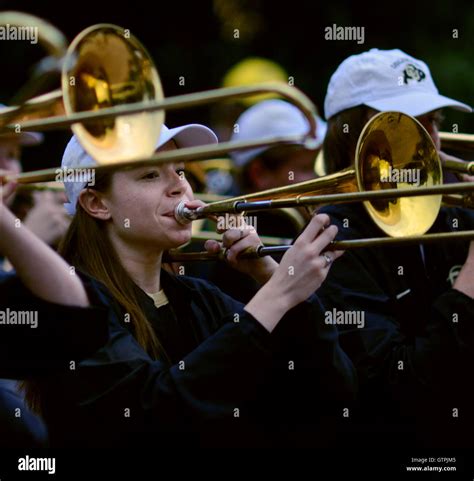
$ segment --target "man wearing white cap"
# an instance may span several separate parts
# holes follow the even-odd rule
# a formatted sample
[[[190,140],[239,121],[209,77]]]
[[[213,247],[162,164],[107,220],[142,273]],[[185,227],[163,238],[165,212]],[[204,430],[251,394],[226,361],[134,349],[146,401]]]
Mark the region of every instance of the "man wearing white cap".
[[[316,158],[321,148],[326,131],[326,124],[318,115],[315,119],[317,139],[314,150],[309,150],[301,143],[270,146],[231,152],[231,156],[238,170],[239,182],[242,194],[252,193],[309,180],[315,177],[315,166]],[[276,98],[257,103],[245,111],[236,121],[231,141],[245,141],[269,139],[290,136],[303,136],[308,133],[310,127],[307,120],[297,107],[287,102]],[[305,209],[287,209],[285,212],[281,210],[261,212],[256,214],[258,232],[262,235],[273,236],[292,239],[297,236],[308,219]]]
[[[339,324],[341,342],[358,369],[361,388],[359,407],[352,414],[352,429],[359,445],[383,446],[389,448],[413,446],[422,447],[472,446],[472,398],[469,394],[470,380],[463,374],[472,371],[474,348],[474,243],[460,242],[349,250],[331,271],[326,282],[318,292],[326,306],[341,312],[358,312],[364,317],[364,326]],[[471,113],[469,105],[439,94],[426,63],[398,50],[373,50],[345,59],[330,79],[324,106],[329,128],[324,143],[324,152],[333,173],[353,164],[357,140],[365,123],[379,111],[399,111],[416,117],[425,127],[438,149],[440,145],[438,132],[441,108],[452,108]],[[369,217],[362,205],[350,204],[322,208],[339,228],[339,239],[380,237],[382,233]],[[442,208],[430,232],[474,229],[474,215],[468,209]]]
[[[314,168],[315,160],[323,141],[326,130],[326,123],[320,118],[316,116],[317,142],[315,150],[308,150],[302,144],[262,147],[249,150],[235,151],[230,154],[234,163],[240,170],[241,187],[244,193],[263,190],[308,180],[314,177]],[[302,113],[293,105],[282,100],[273,99],[260,102],[247,110],[237,119],[231,141],[246,141],[273,138],[283,136],[302,136],[308,133],[309,125]]]
[[[62,206],[62,193],[45,192],[34,192],[32,196],[28,194],[14,194],[6,201],[11,209],[29,229],[35,233],[41,240],[54,247],[65,232],[68,226],[68,221]],[[2,135],[0,137],[0,170],[6,170],[13,174],[21,173],[22,167],[20,160],[21,156],[21,148],[38,145],[43,142],[43,134],[35,132],[22,132]],[[0,258],[0,269],[9,270],[11,266]],[[4,104],[0,104],[0,109],[5,108]]]
[[[447,107],[466,112],[472,112],[471,106],[442,95],[438,92],[427,64],[397,49],[391,50],[372,49],[367,52],[352,56],[343,61],[330,80],[325,101],[325,116],[328,121],[328,133],[323,149],[331,172],[337,171],[348,165],[347,155],[353,158],[357,139],[363,126],[375,114],[380,111],[398,111],[417,118],[429,133],[438,149],[440,145],[438,130],[442,117],[440,109]]]

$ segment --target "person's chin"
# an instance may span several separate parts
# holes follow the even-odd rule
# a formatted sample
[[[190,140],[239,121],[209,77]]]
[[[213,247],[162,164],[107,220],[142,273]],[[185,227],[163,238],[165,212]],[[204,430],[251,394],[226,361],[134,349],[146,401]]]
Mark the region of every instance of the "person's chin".
[[[172,249],[178,248],[189,242],[192,238],[192,234],[190,232],[184,231],[183,232],[171,233],[169,234],[170,246],[169,248]]]

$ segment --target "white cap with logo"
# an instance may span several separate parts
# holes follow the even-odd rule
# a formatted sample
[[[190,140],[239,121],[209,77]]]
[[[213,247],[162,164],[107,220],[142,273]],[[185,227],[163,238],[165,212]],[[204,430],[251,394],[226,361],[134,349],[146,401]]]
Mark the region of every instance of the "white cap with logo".
[[[450,107],[467,112],[471,112],[472,108],[463,103],[439,94],[426,63],[407,54],[399,49],[387,50],[372,49],[367,52],[349,57],[342,62],[330,79],[325,100],[325,117],[328,119],[344,110],[361,105],[367,106],[379,111],[398,111],[415,117],[445,107]]]
[[[245,141],[271,138],[277,136],[303,135],[307,133],[310,127],[307,120],[297,107],[287,102],[277,99],[273,99],[260,102],[251,107],[241,114],[236,123],[238,127],[238,131],[233,133],[231,141]],[[261,153],[273,147],[271,146],[266,146],[248,150],[235,151],[230,153],[232,159],[237,167],[241,167],[245,165]],[[327,124],[320,118],[316,115],[317,142],[315,147],[319,147],[322,143],[326,132]]]
[[[206,126],[198,124],[190,124],[170,129],[164,125],[162,127],[159,140],[156,146],[156,150],[165,144],[170,140],[174,138],[179,148],[198,146],[210,144],[218,144],[218,139],[214,132]],[[75,135],[70,140],[64,152],[61,165],[62,169],[81,168],[96,167],[97,163],[83,148]],[[77,202],[81,191],[87,186],[87,182],[64,182],[67,195],[69,202],[64,205],[69,215],[74,215],[76,211]]]

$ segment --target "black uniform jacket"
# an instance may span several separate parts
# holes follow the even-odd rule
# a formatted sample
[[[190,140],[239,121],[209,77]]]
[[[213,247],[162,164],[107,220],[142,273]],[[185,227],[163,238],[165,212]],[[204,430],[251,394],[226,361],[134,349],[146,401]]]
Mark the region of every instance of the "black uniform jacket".
[[[64,362],[73,359],[81,359],[93,353],[108,339],[107,310],[100,306],[85,308],[59,305],[40,299],[25,287],[15,273],[5,273],[0,271],[0,378],[20,379],[48,373],[57,366],[64,366]]]
[[[338,343],[337,328],[323,324],[323,308],[315,295],[288,312],[271,334],[237,302],[209,283],[193,278],[171,275],[162,269],[161,284],[169,300],[169,305],[157,309],[150,297],[141,290],[140,301],[166,355],[155,361],[136,341],[127,314],[102,284],[90,278],[88,282],[89,292],[95,292],[98,301],[109,308],[109,339],[105,346],[97,351],[95,355],[42,381],[42,400],[44,416],[49,428],[52,445],[61,446],[268,446],[282,442],[301,445],[327,444],[327,436],[334,436],[334,426],[342,416],[343,409],[353,400],[356,390],[355,370]]]
[[[427,243],[421,251],[420,245],[351,249],[334,263],[325,282],[317,292],[325,306],[336,310],[331,318],[336,319],[338,311],[364,314],[364,327],[349,323],[351,316],[345,316],[346,324],[339,324],[341,345],[354,363],[359,374],[360,390],[359,408],[352,418],[354,433],[359,443],[405,446],[413,444],[420,446],[470,446],[474,445],[472,415],[473,388],[471,379],[474,365],[474,300],[451,286],[468,254],[469,241]],[[322,209],[339,228],[338,239],[377,237],[384,236],[370,218],[362,205],[333,206]],[[455,208],[443,208],[430,232],[441,232],[474,229],[474,216],[471,211]]]

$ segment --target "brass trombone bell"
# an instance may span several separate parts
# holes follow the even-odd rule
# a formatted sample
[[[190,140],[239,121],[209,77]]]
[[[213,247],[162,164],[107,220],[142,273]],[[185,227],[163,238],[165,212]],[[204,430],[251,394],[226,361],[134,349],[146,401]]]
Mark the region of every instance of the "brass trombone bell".
[[[162,86],[157,72],[152,60],[146,50],[136,38],[115,25],[101,24],[87,28],[77,36],[70,45],[64,63],[61,82],[66,116],[78,112],[93,111],[124,104],[139,102],[147,103],[163,98]],[[95,159],[104,163],[133,159],[151,155],[155,150],[164,119],[164,111],[155,111],[106,119],[100,122],[73,124],[71,128],[89,154]]]
[[[442,184],[442,168],[436,148],[430,136],[421,124],[413,117],[399,113],[388,112],[376,114],[366,125],[362,131],[357,144],[355,166],[358,191],[377,191],[393,188],[409,190],[420,187],[429,187]],[[365,201],[364,205],[371,218],[385,233],[392,237],[400,237],[425,234],[433,224],[439,212],[442,199],[440,194],[436,196],[406,197],[369,201]],[[406,173],[405,177],[397,176],[393,173]],[[418,186],[412,181],[416,177]],[[410,183],[408,173],[412,175]]]
[[[144,105],[164,99],[160,80],[151,58],[146,50],[136,38],[120,27],[108,24],[98,24],[90,27],[82,31],[69,46],[63,60],[61,79],[62,89],[34,98],[19,106],[5,109],[0,113],[0,125],[16,132],[22,132],[24,122],[64,113],[69,119],[74,113],[96,111],[124,104],[140,103]],[[164,119],[164,111],[145,112],[83,123],[75,123],[70,126],[86,151],[100,163],[116,162],[149,156],[154,152]]]
[[[294,87],[277,82],[207,91],[164,99],[157,71],[149,55],[136,38],[120,27],[107,24],[100,24],[85,29],[73,41],[65,54],[61,79],[62,89],[31,99],[19,106],[6,108],[0,112],[0,134],[17,133],[24,131],[44,131],[71,127],[83,147],[96,161],[99,169],[103,166],[115,168],[119,165],[125,167],[206,159],[225,154],[229,151],[290,143],[303,143],[311,150],[316,144],[315,106],[304,94]],[[309,127],[307,134],[300,136],[285,136],[246,142],[225,143],[221,145],[182,149],[178,152],[169,152],[153,155],[166,110],[194,107],[213,102],[245,97],[263,93],[275,93],[293,103],[307,119]],[[57,169],[45,169],[40,171],[26,173],[6,179],[22,183],[55,181],[57,177]],[[42,20],[27,15],[23,19],[19,13],[22,23],[37,23]]]
[[[464,155],[474,157],[474,134],[460,133],[456,133],[440,131],[439,136],[441,143],[441,151],[448,150],[455,151],[457,155],[462,155],[464,159]],[[321,149],[316,159],[314,169],[317,176],[322,176],[327,174],[327,163],[322,149]],[[474,161],[467,161],[458,164],[461,169],[461,172],[471,174],[469,175],[474,175]]]
[[[442,185],[442,169],[440,160],[430,136],[419,122],[414,118],[400,112],[382,112],[370,119],[360,135],[356,150],[355,165],[337,173],[300,183],[237,197],[195,209],[188,209],[182,204],[176,207],[176,219],[185,222],[213,214],[245,212],[275,208],[363,201],[370,216],[385,233],[392,237],[399,237],[422,235],[431,227],[438,214],[443,194],[470,192],[474,190],[472,183]],[[416,176],[419,182],[413,183],[402,173],[412,174],[412,181]]]

